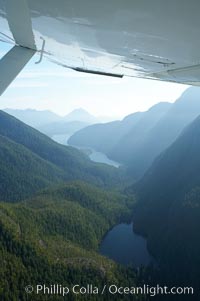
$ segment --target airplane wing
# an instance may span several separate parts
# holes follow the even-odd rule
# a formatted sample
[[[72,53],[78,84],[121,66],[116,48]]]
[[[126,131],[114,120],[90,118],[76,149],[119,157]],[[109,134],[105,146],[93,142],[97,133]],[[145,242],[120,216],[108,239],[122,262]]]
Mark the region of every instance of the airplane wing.
[[[43,55],[56,64],[79,71],[119,77],[128,76],[162,80],[195,85],[200,85],[200,57],[199,44],[200,20],[199,16],[200,4],[199,0],[170,0],[166,1],[162,0],[70,0],[0,0],[0,40],[8,43],[13,43],[14,49],[0,61],[0,94],[5,90],[9,83],[36,52],[40,54],[39,63]],[[4,82],[2,70],[4,70],[8,66],[6,83]],[[18,67],[14,68],[17,60]]]

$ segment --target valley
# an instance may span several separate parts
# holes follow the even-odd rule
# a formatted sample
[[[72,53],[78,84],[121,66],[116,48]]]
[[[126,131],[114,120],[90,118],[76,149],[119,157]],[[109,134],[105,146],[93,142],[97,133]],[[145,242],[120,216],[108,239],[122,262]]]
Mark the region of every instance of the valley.
[[[34,286],[42,281],[47,284],[64,282],[71,288],[76,282],[83,286],[87,283],[102,287],[105,283],[123,286],[139,286],[146,283],[150,286],[162,285],[173,286],[192,286],[195,292],[195,296],[155,296],[154,299],[159,301],[198,300],[198,291],[200,275],[199,245],[200,217],[200,139],[200,93],[198,88],[188,88],[175,103],[161,102],[144,112],[137,112],[127,116],[122,120],[106,123],[102,123],[80,110],[72,114],[64,121],[50,112],[40,112],[28,110],[28,116],[23,112],[14,113],[18,118],[10,115],[13,111],[0,111],[0,252],[2,263],[0,270],[0,297],[1,301],[54,300],[130,300],[130,296],[118,294],[114,295],[106,294],[102,296],[76,296],[72,294],[64,299],[59,296],[37,296],[34,292],[30,299],[22,292],[24,287],[30,283]],[[139,294],[135,300],[142,301],[151,300],[150,296]],[[45,124],[35,124],[44,113]],[[60,139],[61,144],[53,140],[56,135]],[[69,146],[65,137],[69,137]],[[28,118],[30,124],[25,124]],[[79,119],[80,113],[83,119]]]

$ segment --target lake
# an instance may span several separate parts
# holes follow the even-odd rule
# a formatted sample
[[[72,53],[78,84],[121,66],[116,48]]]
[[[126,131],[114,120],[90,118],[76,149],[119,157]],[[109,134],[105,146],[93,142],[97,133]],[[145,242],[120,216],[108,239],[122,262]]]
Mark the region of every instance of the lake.
[[[104,163],[115,167],[119,167],[121,165],[117,162],[112,160],[110,160],[104,153],[98,152],[92,149],[91,150],[90,148],[91,152],[89,155],[90,159],[95,162],[102,163]]]
[[[121,164],[117,162],[109,159],[105,154],[94,150],[94,149],[87,147],[89,148],[80,147],[76,146],[72,146],[79,149],[80,150],[84,151],[86,154],[88,150],[88,155],[91,160],[98,163],[102,163],[110,165],[118,168],[120,165]],[[68,145],[68,143],[67,142],[71,135],[64,135],[58,134],[60,135],[56,135],[52,136],[52,139],[57,142],[64,145]]]
[[[132,264],[134,267],[138,267],[142,265],[145,266],[155,262],[153,258],[149,253],[147,247],[147,243],[145,238],[139,235],[134,233],[133,228],[133,224],[123,224],[118,225],[114,227],[107,233],[102,242],[100,246],[99,250],[102,255],[106,256],[115,261],[124,265]]]

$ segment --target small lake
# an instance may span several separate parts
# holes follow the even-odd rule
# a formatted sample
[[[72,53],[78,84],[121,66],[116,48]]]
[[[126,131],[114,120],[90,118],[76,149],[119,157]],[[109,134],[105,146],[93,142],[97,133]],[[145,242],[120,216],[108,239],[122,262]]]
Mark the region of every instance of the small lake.
[[[89,150],[91,150],[91,154],[90,152],[89,157],[92,161],[100,163],[104,163],[118,168],[121,165],[118,162],[111,160],[107,157],[104,153],[98,152],[92,149]]]
[[[119,224],[111,229],[106,235],[103,240],[100,246],[99,250],[102,255],[106,256],[115,261],[124,265],[132,264],[134,267],[138,267],[142,265],[145,266],[155,262],[154,258],[148,252],[146,239],[141,236],[134,233],[133,228],[133,224]]]

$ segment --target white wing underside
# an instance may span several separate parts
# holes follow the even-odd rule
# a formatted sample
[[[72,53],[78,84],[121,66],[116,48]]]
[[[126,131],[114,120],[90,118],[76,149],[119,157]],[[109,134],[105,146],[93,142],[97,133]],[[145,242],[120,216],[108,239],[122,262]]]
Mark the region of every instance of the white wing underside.
[[[166,1],[158,0],[101,0],[42,0],[0,0],[0,39],[41,53],[53,62],[65,67],[87,72],[91,72],[99,74],[118,76],[126,76],[156,79],[196,85],[200,85],[200,43],[199,39],[200,25],[199,13],[200,9],[200,2],[196,0],[170,0]]]

